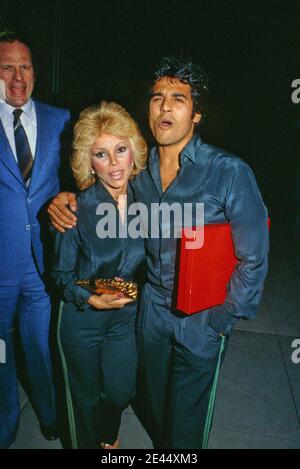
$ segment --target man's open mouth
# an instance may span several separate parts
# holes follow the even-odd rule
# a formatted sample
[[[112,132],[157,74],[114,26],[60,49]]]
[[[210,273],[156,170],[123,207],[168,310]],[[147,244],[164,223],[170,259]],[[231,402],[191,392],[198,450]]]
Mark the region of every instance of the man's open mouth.
[[[171,120],[167,119],[163,119],[159,121],[158,126],[162,129],[169,129],[173,124],[173,122]]]

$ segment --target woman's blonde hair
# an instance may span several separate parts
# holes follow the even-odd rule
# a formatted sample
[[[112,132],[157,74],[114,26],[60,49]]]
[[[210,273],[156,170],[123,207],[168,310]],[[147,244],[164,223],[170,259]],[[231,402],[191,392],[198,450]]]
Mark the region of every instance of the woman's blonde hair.
[[[110,134],[117,137],[128,139],[132,147],[134,163],[132,172],[130,177],[132,178],[145,168],[147,156],[147,145],[141,133],[137,124],[127,111],[121,106],[113,102],[102,101],[100,105],[86,108],[82,111],[74,128],[73,151],[71,162],[72,169],[75,179],[80,190],[88,189],[96,180],[96,176],[91,173],[91,147],[96,139],[102,133]]]

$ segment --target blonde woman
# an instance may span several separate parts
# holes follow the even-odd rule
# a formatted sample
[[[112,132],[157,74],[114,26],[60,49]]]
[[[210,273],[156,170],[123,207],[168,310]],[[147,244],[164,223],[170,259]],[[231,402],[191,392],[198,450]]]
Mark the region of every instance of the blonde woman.
[[[56,235],[56,261],[53,273],[57,284],[62,290],[64,304],[59,325],[59,342],[65,374],[72,445],[76,448],[100,448],[115,449],[119,447],[118,433],[123,409],[127,407],[135,391],[136,369],[137,364],[135,335],[136,301],[125,297],[122,293],[95,295],[77,285],[76,280],[92,277],[108,278],[119,277],[131,281],[144,259],[144,244],[142,238],[134,239],[124,233],[124,216],[130,223],[130,215],[127,216],[125,200],[127,195],[127,208],[133,201],[133,195],[128,181],[144,168],[147,155],[147,146],[135,122],[123,107],[113,102],[102,102],[100,106],[87,108],[82,112],[74,130],[73,153],[71,164],[74,176],[81,192],[78,197],[77,224],[74,229]],[[108,211],[117,214],[110,227],[106,227],[108,236],[104,237],[103,233]],[[118,236],[119,228],[123,228],[123,237]]]

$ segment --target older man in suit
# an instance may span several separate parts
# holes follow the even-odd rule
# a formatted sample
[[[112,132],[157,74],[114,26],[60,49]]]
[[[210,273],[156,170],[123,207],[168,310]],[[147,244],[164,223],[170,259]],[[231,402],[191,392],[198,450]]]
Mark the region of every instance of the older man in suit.
[[[56,422],[55,399],[49,350],[49,328],[51,304],[43,279],[44,271],[43,248],[44,235],[41,229],[41,219],[44,207],[52,196],[59,191],[59,175],[61,144],[61,138],[70,120],[69,112],[39,102],[31,98],[35,79],[31,51],[23,40],[13,35],[6,34],[0,38],[0,78],[5,84],[5,99],[0,106],[0,340],[5,344],[6,356],[5,363],[0,363],[0,448],[6,448],[13,442],[17,431],[19,416],[19,401],[12,335],[15,319],[17,318],[26,363],[32,401],[38,416],[43,435],[48,439],[56,439]]]

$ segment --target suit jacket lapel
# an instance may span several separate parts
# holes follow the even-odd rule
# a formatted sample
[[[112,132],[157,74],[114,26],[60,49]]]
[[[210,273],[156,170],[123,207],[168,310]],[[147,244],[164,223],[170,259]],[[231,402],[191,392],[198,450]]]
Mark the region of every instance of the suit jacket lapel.
[[[42,168],[47,158],[47,149],[51,143],[46,140],[49,138],[49,133],[47,127],[47,117],[43,111],[41,103],[34,100],[35,109],[36,113],[37,125],[37,134],[36,147],[33,167],[31,179],[28,191],[32,194],[41,184],[43,179],[45,176],[43,173]]]
[[[11,172],[22,185],[24,187],[26,186],[25,185],[18,165],[15,159],[8,140],[5,133],[2,123],[0,118],[0,158],[9,171]]]

